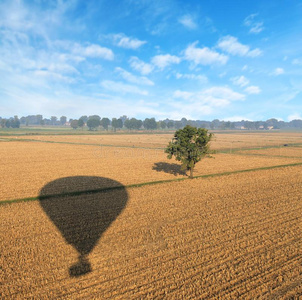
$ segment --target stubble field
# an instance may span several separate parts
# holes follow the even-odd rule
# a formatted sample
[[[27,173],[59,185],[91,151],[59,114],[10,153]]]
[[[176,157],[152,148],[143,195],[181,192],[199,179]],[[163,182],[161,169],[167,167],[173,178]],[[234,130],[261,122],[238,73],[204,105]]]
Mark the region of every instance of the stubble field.
[[[98,135],[56,135],[22,136],[14,137],[18,139],[27,139],[39,141],[60,142],[67,143],[85,144],[115,146],[155,148],[165,148],[170,140],[174,137],[171,133],[166,134],[122,134],[112,135],[108,134]],[[221,132],[216,132],[212,144],[212,148],[216,150],[227,149],[249,148],[253,147],[282,146],[285,144],[291,144],[302,143],[302,134],[299,132],[273,132],[269,131],[259,132],[241,132],[237,133],[231,132]]]
[[[12,204],[0,205],[1,216],[0,251],[0,297],[10,299],[56,299],[60,298],[73,299],[93,298],[104,299],[168,298],[233,299],[253,299],[258,298],[287,299],[302,296],[302,258],[301,253],[302,227],[302,148],[292,146],[284,155],[279,148],[251,149],[243,152],[233,150],[215,154],[215,159],[206,159],[197,165],[195,175],[201,177],[189,180],[174,161],[168,160],[161,150],[126,147],[127,142],[115,145],[124,147],[81,145],[81,136],[76,136],[78,145],[71,144],[22,141],[4,141],[0,143],[1,183],[1,201],[10,200]],[[37,196],[35,201],[13,203],[15,199],[19,199]],[[300,135],[296,134],[291,143],[301,145]],[[146,146],[153,135],[146,135],[146,140],[140,141]],[[137,186],[129,186],[159,181],[167,182]],[[133,141],[137,136],[123,136],[124,139]],[[277,138],[289,142],[284,133]],[[230,138],[229,143],[234,143],[234,136],[223,135]],[[240,140],[249,138],[241,134]],[[155,141],[156,145],[164,142]]]

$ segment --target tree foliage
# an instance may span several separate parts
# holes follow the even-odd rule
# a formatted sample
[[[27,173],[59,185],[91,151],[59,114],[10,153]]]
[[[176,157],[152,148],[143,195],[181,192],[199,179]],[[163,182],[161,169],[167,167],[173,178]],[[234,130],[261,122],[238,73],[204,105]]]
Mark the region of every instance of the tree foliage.
[[[160,127],[161,129],[165,129],[167,126],[166,122],[162,121],[160,123]]]
[[[112,126],[114,129],[115,131],[117,128],[121,128],[123,127],[123,123],[122,119],[118,118],[120,119],[113,118],[112,121]]]
[[[173,128],[174,126],[174,121],[170,120],[167,124],[168,129],[169,128]]]
[[[146,118],[143,122],[144,128],[149,130],[149,129],[153,130],[157,128],[157,124],[155,120],[155,118]]]
[[[51,116],[51,125],[56,125],[57,119],[57,117],[55,116]]]
[[[63,125],[67,122],[67,117],[65,116],[61,116],[60,119],[60,124]]]
[[[84,124],[85,123],[88,121],[88,117],[85,115],[84,115],[80,117],[79,120],[83,120]]]
[[[106,130],[108,130],[108,126],[109,126],[111,122],[110,122],[109,118],[105,118],[107,117],[101,119],[103,120],[100,121],[100,125]]]
[[[198,128],[188,125],[181,129],[177,130],[174,135],[174,137],[165,150],[168,155],[167,157],[170,159],[174,156],[176,160],[182,162],[182,168],[190,171],[190,178],[194,177],[193,176],[193,170],[196,163],[206,156],[210,157],[211,152],[210,150],[209,143],[213,137],[213,133],[208,133],[208,130],[203,128]]]
[[[141,127],[143,123],[141,120],[137,120],[136,118],[132,118],[129,120],[125,120],[124,124],[126,128],[132,130],[130,129],[135,129],[139,130]]]
[[[82,128],[84,127],[85,123],[83,119],[81,117],[78,121],[78,126]]]
[[[74,129],[76,129],[78,126],[78,120],[75,119],[71,121],[70,126]]]
[[[87,126],[88,126],[90,131],[92,130],[96,130],[98,126],[99,128],[100,124],[100,120],[98,118],[92,117],[93,118],[89,118],[87,122]]]

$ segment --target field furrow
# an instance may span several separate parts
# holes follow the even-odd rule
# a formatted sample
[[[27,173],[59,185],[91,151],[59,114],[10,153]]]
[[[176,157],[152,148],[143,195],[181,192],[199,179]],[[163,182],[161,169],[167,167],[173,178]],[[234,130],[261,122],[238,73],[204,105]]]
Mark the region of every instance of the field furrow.
[[[46,214],[38,201],[0,206],[1,218],[0,257],[1,272],[5,279],[2,283],[2,290],[5,297],[12,297],[16,299],[43,298],[72,298],[77,299],[90,297],[115,299],[175,297],[213,299],[218,297],[230,299],[242,296],[249,299],[261,296],[269,297],[275,293],[299,293],[299,285],[290,286],[301,273],[302,213],[301,192],[302,180],[301,166],[259,171],[218,177],[191,180],[183,182],[174,182],[128,189],[128,200],[125,208],[115,221],[102,234],[88,256],[93,271],[80,277],[69,277],[68,270],[77,260],[77,251],[72,245],[89,241],[89,233],[101,226],[106,219],[97,219],[90,212],[95,205],[95,199],[113,199],[118,195],[116,190],[87,195],[65,196],[43,201],[54,201],[54,206],[62,202],[75,203],[84,202],[88,207],[78,223],[79,214],[76,207],[63,214],[61,218],[66,227],[63,234],[73,238],[63,237],[59,229]],[[120,210],[118,202],[107,211],[111,215],[115,209]],[[80,231],[77,224],[86,224],[85,233]],[[105,209],[105,205],[100,204],[99,209]]]

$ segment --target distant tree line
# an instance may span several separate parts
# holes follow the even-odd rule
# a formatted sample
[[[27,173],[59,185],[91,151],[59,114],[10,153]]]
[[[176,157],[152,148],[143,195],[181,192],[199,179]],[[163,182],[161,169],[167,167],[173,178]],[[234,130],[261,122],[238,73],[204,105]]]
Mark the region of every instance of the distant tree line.
[[[288,122],[282,121],[272,118],[265,121],[251,121],[243,120],[234,122],[228,121],[222,121],[215,119],[211,121],[197,120],[187,120],[185,117],[180,120],[172,120],[168,119],[157,121],[153,118],[147,118],[143,120],[128,117],[124,115],[119,118],[114,118],[110,119],[106,117],[102,118],[98,115],[94,115],[88,116],[84,115],[77,119],[69,119],[65,116],[58,117],[52,116],[49,118],[44,118],[41,114],[35,115],[22,116],[20,119],[16,116],[9,118],[0,118],[0,124],[2,128],[18,128],[21,126],[69,126],[74,129],[87,127],[91,131],[100,129],[116,131],[121,129],[136,130],[154,130],[177,129],[181,129],[188,125],[199,128],[204,128],[214,130],[259,130],[282,129],[295,129],[302,128],[302,120],[298,119]]]
[[[20,126],[20,121],[18,117],[19,116],[14,116],[12,119],[12,117],[8,119],[5,119],[0,117],[0,123],[2,128],[19,128]]]

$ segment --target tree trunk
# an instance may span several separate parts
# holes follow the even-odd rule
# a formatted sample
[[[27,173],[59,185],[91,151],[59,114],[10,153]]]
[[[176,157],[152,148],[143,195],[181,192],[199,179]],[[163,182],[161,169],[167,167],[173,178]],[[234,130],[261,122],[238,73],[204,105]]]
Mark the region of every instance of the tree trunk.
[[[193,176],[193,168],[190,168],[190,176],[189,176],[192,180]]]

